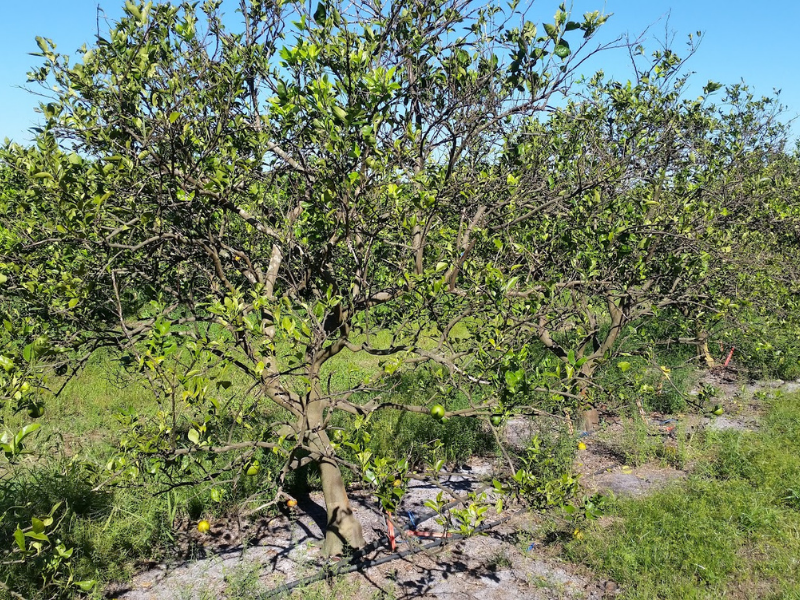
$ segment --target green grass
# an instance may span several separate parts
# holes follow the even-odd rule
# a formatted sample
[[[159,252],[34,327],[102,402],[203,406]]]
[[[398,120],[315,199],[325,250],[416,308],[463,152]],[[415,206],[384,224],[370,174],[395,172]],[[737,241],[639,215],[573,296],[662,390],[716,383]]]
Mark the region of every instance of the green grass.
[[[172,523],[162,499],[145,494],[142,489],[95,491],[82,465],[58,457],[49,464],[17,471],[0,482],[0,513],[13,515],[15,519],[0,521],[0,538],[11,541],[16,522],[30,522],[31,517],[43,518],[55,504],[60,505],[54,517],[60,522],[57,536],[67,547],[74,549],[72,569],[75,580],[123,580],[133,574],[137,562],[143,559],[159,559],[169,539]],[[15,588],[27,598],[41,598],[40,572],[46,571],[46,556],[41,559],[34,558],[25,564],[5,564],[1,572],[5,581],[13,582]],[[52,588],[45,595],[53,593]]]
[[[800,394],[770,400],[761,431],[754,433],[723,432],[707,439],[708,454],[689,479],[643,499],[619,500],[613,503],[607,518],[589,527],[583,540],[571,541],[566,550],[569,558],[586,564],[621,584],[626,599],[751,598],[800,598],[800,454]]]
[[[798,597],[799,518],[800,514],[800,462],[787,448],[796,448],[800,442],[798,396],[772,401],[763,431],[757,435],[705,433],[688,442],[681,440],[671,454],[643,428],[634,412],[620,445],[632,465],[658,457],[677,466],[703,459],[688,482],[643,501],[619,501],[612,506],[613,525],[590,528],[585,539],[567,547],[571,557],[585,562],[626,586],[628,598],[714,598],[737,591],[738,597],[758,597],[763,592],[779,597]],[[134,411],[144,419],[156,419],[159,406],[146,386],[127,378],[118,361],[99,353],[57,398],[46,399],[42,427],[29,446],[36,452],[0,481],[0,512],[13,507],[27,518],[45,515],[55,502],[62,502],[63,525],[59,530],[65,544],[74,549],[74,579],[125,580],[143,560],[160,559],[169,552],[174,516],[187,516],[192,520],[238,511],[247,495],[273,485],[278,458],[266,451],[257,454],[263,468],[259,475],[216,485],[226,492],[222,503],[210,501],[210,484],[177,488],[168,498],[145,476],[125,486],[92,491],[97,479],[80,470],[93,468],[104,476],[106,461],[118,451],[118,441],[126,432],[117,415],[122,411]],[[450,464],[497,452],[494,438],[479,418],[453,418],[441,423],[427,415],[387,409],[376,413],[369,424],[369,449],[377,456],[426,461],[436,440],[442,441],[442,457]],[[334,391],[346,389],[379,370],[381,358],[344,351],[327,365],[322,381]],[[420,367],[399,377],[397,387],[383,398],[415,405],[430,406],[437,379]],[[641,356],[633,359],[646,377],[635,381],[611,363],[606,371],[610,388],[625,390],[628,401],[650,374],[654,388],[660,377]],[[226,395],[255,405],[247,418],[264,427],[280,416],[268,401],[245,398],[246,384],[235,377]],[[570,462],[575,445],[569,435],[542,440],[553,458],[546,468],[561,471]],[[673,367],[673,380],[684,393],[695,377],[682,351],[662,358],[660,363]],[[0,569],[3,580],[28,580],[27,597],[38,599],[36,567],[12,566]],[[248,597],[254,584],[250,571],[232,574],[229,592],[233,597]],[[320,487],[315,470],[308,468],[290,474],[290,483],[296,490]],[[466,396],[450,389],[434,398],[452,410],[468,406]],[[28,420],[7,410],[4,421],[12,429]],[[14,530],[9,523],[0,523],[0,537],[10,541]],[[678,397],[662,397],[663,408],[682,405]],[[347,426],[350,414],[336,415],[333,425]]]
[[[45,413],[38,421],[43,427],[25,443],[32,452],[16,465],[3,465],[0,480],[0,516],[6,512],[14,517],[0,522],[0,537],[12,545],[16,522],[30,523],[31,518],[47,515],[53,505],[60,502],[58,536],[67,548],[75,549],[70,567],[75,580],[98,580],[100,590],[105,582],[128,579],[145,561],[162,559],[169,554],[174,535],[173,519],[188,516],[191,522],[204,518],[236,513],[251,494],[272,490],[281,459],[267,450],[255,453],[263,468],[256,477],[226,478],[212,485],[225,492],[221,502],[211,501],[211,482],[177,488],[167,495],[157,481],[143,474],[131,480],[123,479],[94,492],[94,485],[112,476],[105,463],[119,452],[119,441],[132,434],[119,418],[122,411],[138,415],[141,423],[157,421],[159,406],[152,392],[109,355],[99,352],[57,397],[44,397]],[[454,418],[443,424],[427,415],[390,410],[378,412],[370,425],[372,450],[389,456],[421,458],[428,452],[428,442],[442,440],[449,462],[462,462],[474,455],[493,451],[494,441],[478,419]],[[23,564],[0,565],[0,580],[9,582],[28,598],[48,597],[55,593],[70,598],[75,588],[42,591],[39,574],[45,567],[44,558]],[[331,390],[345,389],[377,371],[379,358],[346,352],[331,362]],[[257,428],[270,426],[279,413],[269,401],[246,396],[246,385],[235,377],[225,396],[254,407],[248,413],[248,423]],[[423,405],[430,396],[418,372],[394,392],[393,400]],[[316,470],[308,467],[289,474],[289,492],[319,488]],[[248,597],[253,577],[243,571],[231,579],[231,596]],[[29,421],[24,413],[15,413],[6,407],[5,425],[13,431]],[[460,408],[466,404],[465,398],[453,397],[447,408]],[[349,415],[336,417],[345,423]]]

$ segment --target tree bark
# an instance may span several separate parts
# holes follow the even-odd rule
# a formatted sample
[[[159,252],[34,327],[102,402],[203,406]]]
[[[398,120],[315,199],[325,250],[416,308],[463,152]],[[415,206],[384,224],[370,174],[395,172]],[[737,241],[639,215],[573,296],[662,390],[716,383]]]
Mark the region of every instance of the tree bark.
[[[319,465],[327,517],[327,526],[322,551],[325,557],[341,555],[345,544],[355,549],[359,549],[366,545],[361,525],[353,513],[339,466],[332,458],[334,452],[326,432],[322,428],[324,403],[319,399],[319,391],[315,389],[309,402],[307,412],[309,433],[308,438],[309,447],[314,451],[313,457]]]

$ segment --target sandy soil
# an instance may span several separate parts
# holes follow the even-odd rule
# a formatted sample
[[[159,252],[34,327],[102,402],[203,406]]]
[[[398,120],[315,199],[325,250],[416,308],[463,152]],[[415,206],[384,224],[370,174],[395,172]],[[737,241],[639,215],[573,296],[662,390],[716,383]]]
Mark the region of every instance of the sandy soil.
[[[337,578],[333,583],[322,581],[308,590],[296,591],[294,597],[374,599],[379,598],[418,598],[499,600],[570,598],[600,599],[617,595],[616,584],[596,577],[582,568],[559,560],[556,551],[545,542],[537,515],[522,511],[483,535],[449,543],[442,547]],[[197,533],[192,522],[180,523],[175,562],[147,567],[128,584],[109,587],[106,596],[131,600],[180,600],[234,597],[254,597],[278,586],[315,573],[325,564],[319,551],[325,515],[322,493],[313,493],[299,500],[297,508],[280,517],[252,522],[231,520],[215,522],[208,536]],[[635,467],[627,466],[614,445],[623,429],[620,419],[606,415],[598,432],[582,437],[587,449],[578,453],[575,468],[587,493],[609,491],[619,496],[640,496],[686,476],[686,472],[656,462]],[[700,383],[716,386],[725,415],[713,418],[695,414],[668,418],[658,413],[647,414],[648,431],[668,446],[674,443],[678,424],[683,420],[683,431],[691,433],[703,428],[749,430],[757,429],[762,406],[754,391],[797,391],[800,382],[764,381],[742,386],[722,375],[706,375]],[[368,492],[354,491],[351,497],[354,511],[362,523],[367,541],[377,547],[366,556],[375,559],[389,554],[385,520]],[[394,519],[402,531],[432,512],[422,505],[440,491],[438,486],[413,481]],[[498,464],[479,459],[455,473],[443,474],[439,483],[462,495],[489,482]],[[528,423],[509,422],[514,431],[505,432],[514,442],[534,432]],[[415,524],[418,529],[442,531],[433,518]],[[398,551],[418,546],[413,540],[400,540]]]

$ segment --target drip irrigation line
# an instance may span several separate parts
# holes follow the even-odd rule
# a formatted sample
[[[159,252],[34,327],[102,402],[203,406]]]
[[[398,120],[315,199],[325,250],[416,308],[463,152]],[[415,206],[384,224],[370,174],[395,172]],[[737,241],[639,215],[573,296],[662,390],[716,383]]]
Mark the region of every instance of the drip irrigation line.
[[[276,597],[289,592],[295,588],[311,584],[326,578],[347,574],[357,570],[367,569],[400,559],[444,545],[451,541],[463,540],[466,536],[459,534],[454,534],[436,540],[412,549],[397,552],[384,557],[369,559],[353,563],[349,560],[333,565],[326,565],[316,574],[289,583],[283,584],[269,591],[256,596],[256,600],[265,600]],[[485,531],[503,523],[526,508],[521,508],[495,521],[475,528],[474,533]]]
[[[378,539],[366,545],[357,551],[355,555],[348,563],[353,560],[357,560],[364,555],[377,549],[385,542],[385,538],[378,538]],[[420,524],[439,514],[439,512],[433,510],[429,510],[421,514],[413,513],[414,517],[409,514],[409,521],[411,521],[415,529]],[[453,500],[441,508],[442,513],[443,512],[452,508],[463,502],[465,500]]]

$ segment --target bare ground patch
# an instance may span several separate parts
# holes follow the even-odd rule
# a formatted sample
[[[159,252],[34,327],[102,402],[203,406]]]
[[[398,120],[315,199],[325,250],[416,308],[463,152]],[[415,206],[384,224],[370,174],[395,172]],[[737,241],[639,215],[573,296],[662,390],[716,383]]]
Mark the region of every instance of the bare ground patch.
[[[548,544],[535,514],[521,513],[486,533],[398,560],[320,582],[293,592],[292,597],[366,600],[374,598],[433,598],[494,600],[576,598],[596,599],[612,597],[619,591],[615,583],[598,577],[584,567],[561,561],[558,542]],[[325,563],[319,553],[325,514],[321,492],[299,498],[298,508],[275,518],[253,521],[223,520],[213,523],[209,535],[200,535],[188,520],[180,524],[173,563],[150,565],[126,585],[108,586],[107,596],[132,600],[253,597],[291,581],[318,573]],[[623,429],[620,418],[608,417],[601,432],[581,438],[587,449],[578,453],[574,467],[586,492],[611,492],[620,496],[640,497],[686,476],[692,465],[679,469],[660,461],[628,466],[617,445]],[[760,382],[745,385],[711,374],[700,382],[716,386],[724,417],[693,414],[668,416],[656,412],[645,415],[649,433],[667,447],[675,445],[679,422],[689,436],[705,429],[756,430],[763,408],[756,391],[791,391],[800,386],[798,382]],[[351,496],[354,511],[363,524],[366,540],[379,546],[366,558],[378,558],[389,555],[384,517],[375,509],[377,502],[366,492],[354,491]],[[441,490],[436,486],[414,481],[395,517],[401,529],[416,527],[433,531],[442,531],[432,518],[418,524],[419,517],[431,512],[422,505]],[[455,473],[442,476],[442,483],[462,494],[473,491],[490,480],[496,466],[491,461],[477,460]],[[743,597],[770,584],[741,582]],[[241,593],[241,581],[249,576],[249,592]],[[398,550],[410,549],[412,541],[399,541]],[[536,428],[524,431],[518,422],[519,435],[531,434]]]
[[[560,561],[542,545],[535,516],[522,512],[483,535],[452,542],[442,547],[336,578],[348,598],[407,598],[500,599],[601,598],[616,589],[613,583],[597,580],[580,568]],[[113,597],[131,600],[210,598],[231,597],[231,584],[252,573],[252,595],[318,572],[325,563],[319,553],[325,514],[321,492],[300,499],[297,510],[277,518],[247,523],[232,521],[215,522],[208,536],[199,535],[188,522],[183,524],[178,546],[183,558],[170,564],[153,565],[136,576],[128,586],[108,590]],[[354,511],[363,524],[367,542],[379,542],[379,548],[366,556],[373,559],[389,555],[384,518],[374,510],[375,501],[363,492],[354,492],[351,497]],[[411,527],[411,518],[431,512],[423,506],[425,499],[436,497],[439,487],[418,482],[412,484],[395,518],[403,529]],[[444,476],[442,482],[462,492],[475,491],[492,473],[492,464],[477,462],[456,474]],[[324,599],[328,593],[338,595],[333,582],[323,582],[310,586]],[[431,531],[442,531],[432,518],[416,526]],[[398,542],[398,551],[417,545],[413,539]]]

